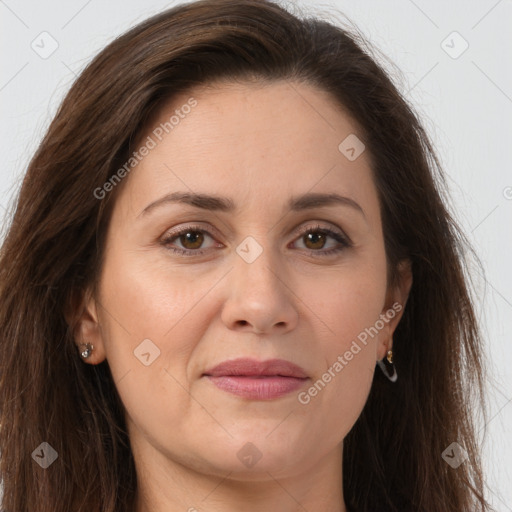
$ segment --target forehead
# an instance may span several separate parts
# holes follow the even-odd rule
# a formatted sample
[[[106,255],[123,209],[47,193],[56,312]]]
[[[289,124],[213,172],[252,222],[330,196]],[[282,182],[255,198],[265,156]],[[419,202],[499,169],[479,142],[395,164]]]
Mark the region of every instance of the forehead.
[[[246,83],[219,83],[196,87],[169,100],[151,117],[136,147],[152,146],[130,174],[127,185],[132,212],[136,214],[151,200],[175,190],[233,196],[246,204],[284,200],[309,190],[316,192],[337,191],[362,197],[373,187],[369,158],[365,151],[356,160],[350,161],[340,150],[340,143],[352,136],[363,137],[361,128],[329,94],[310,85],[294,82],[283,81],[266,84]]]

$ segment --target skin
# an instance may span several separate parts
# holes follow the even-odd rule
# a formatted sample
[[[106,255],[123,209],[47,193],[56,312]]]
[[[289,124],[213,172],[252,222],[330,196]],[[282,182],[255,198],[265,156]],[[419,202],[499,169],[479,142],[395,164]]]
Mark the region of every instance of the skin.
[[[204,511],[346,511],[341,485],[343,440],[359,416],[368,396],[376,364],[392,345],[392,335],[404,310],[394,316],[339,372],[308,404],[299,403],[297,391],[273,400],[247,400],[217,388],[201,374],[217,363],[239,357],[288,359],[305,369],[310,378],[299,391],[308,390],[350,347],[360,333],[371,326],[397,302],[404,307],[412,282],[410,267],[404,266],[399,287],[387,288],[386,259],[377,192],[372,177],[368,150],[350,162],[337,147],[350,134],[362,133],[358,125],[326,93],[308,85],[283,81],[265,85],[224,83],[193,89],[167,103],[147,126],[158,127],[192,96],[198,104],[148,153],[125,180],[110,221],[98,297],[89,296],[80,323],[79,342],[89,341],[95,347],[86,364],[97,364],[107,359],[123,403],[137,470],[137,512]],[[237,212],[210,211],[179,203],[167,204],[140,216],[146,205],[175,190],[231,197]],[[287,209],[288,198],[310,192],[337,193],[357,201],[364,213],[345,205],[330,205],[297,212]],[[319,234],[316,225],[346,234],[354,244],[326,257],[320,254],[341,244],[332,237],[308,240],[307,233]],[[161,240],[173,229],[197,225],[209,233],[192,242],[181,236],[164,246]],[[133,352],[147,338],[160,350],[160,355],[145,367]],[[249,264],[235,249],[250,235],[263,251]],[[248,443],[255,445],[244,449],[262,456],[251,468],[236,455]],[[205,250],[203,255],[183,256],[168,249]],[[302,235],[300,228],[312,228]]]

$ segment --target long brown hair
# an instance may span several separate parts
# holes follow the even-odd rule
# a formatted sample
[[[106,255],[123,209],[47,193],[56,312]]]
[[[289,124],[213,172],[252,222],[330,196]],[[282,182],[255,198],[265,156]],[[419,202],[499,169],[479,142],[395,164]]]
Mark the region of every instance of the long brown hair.
[[[485,414],[482,344],[463,258],[471,247],[449,212],[444,177],[429,138],[416,115],[357,34],[323,20],[301,16],[268,0],[202,0],[170,8],[138,25],[108,45],[81,73],[62,103],[26,172],[0,254],[0,474],[4,485],[3,512],[131,511],[137,477],[124,421],[124,410],[106,361],[93,367],[80,360],[74,338],[75,322],[84,303],[84,292],[90,284],[97,287],[110,213],[123,182],[100,200],[94,192],[108,181],[129,158],[148,118],[167,100],[193,86],[219,80],[257,81],[296,80],[328,92],[362,127],[380,200],[390,285],[396,283],[398,262],[408,257],[412,263],[413,283],[404,315],[394,334],[393,353],[400,380],[392,384],[377,370],[365,408],[344,442],[343,487],[346,506],[358,511],[399,511],[452,512],[488,510],[472,408],[478,405]],[[441,454],[455,441],[465,449],[469,458],[454,469]],[[46,441],[59,456],[47,470],[35,462],[34,453]]]

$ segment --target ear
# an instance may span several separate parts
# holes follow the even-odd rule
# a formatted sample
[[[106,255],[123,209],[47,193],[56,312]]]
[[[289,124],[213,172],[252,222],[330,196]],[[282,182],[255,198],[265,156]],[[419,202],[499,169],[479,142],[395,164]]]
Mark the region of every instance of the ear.
[[[392,350],[392,340],[393,334],[403,314],[409,295],[413,280],[411,264],[410,259],[399,261],[398,267],[399,279],[397,285],[392,288],[388,288],[384,306],[381,313],[381,318],[384,322],[384,326],[380,333],[377,350],[377,357],[379,361],[386,356],[388,350]]]
[[[97,303],[90,288],[84,292],[80,293],[76,291],[72,292],[65,315],[66,321],[72,330],[75,344],[77,347],[77,357],[81,358],[83,362],[95,365],[105,361],[105,350],[103,338],[99,321]],[[86,343],[90,343],[93,347],[91,354],[87,359],[80,357]]]

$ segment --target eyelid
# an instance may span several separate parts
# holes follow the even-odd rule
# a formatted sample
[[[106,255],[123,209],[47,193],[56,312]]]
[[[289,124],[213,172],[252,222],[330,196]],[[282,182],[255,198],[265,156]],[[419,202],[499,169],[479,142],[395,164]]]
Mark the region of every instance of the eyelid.
[[[168,239],[173,236],[179,235],[188,230],[191,231],[196,231],[208,234],[211,236],[212,232],[216,234],[220,239],[220,233],[217,229],[210,225],[208,227],[204,227],[198,224],[193,223],[187,224],[183,226],[180,225],[179,227],[170,229],[162,236]]]
[[[210,249],[198,249],[194,250],[190,249],[172,248],[168,248],[167,245],[172,241],[179,238],[183,234],[187,232],[199,232],[205,234],[214,240],[215,240],[209,230],[210,229],[215,232],[218,231],[214,228],[205,228],[199,225],[191,224],[192,225],[187,225],[168,231],[161,237],[160,242],[167,249],[175,252],[184,254],[191,253],[194,255],[199,255]]]
[[[314,231],[316,230],[334,234],[338,236],[344,240],[348,245],[353,245],[353,243],[349,236],[344,231],[337,227],[331,227],[321,226],[318,221],[314,221],[316,225],[307,225],[299,229],[299,235],[305,234],[310,231]],[[327,222],[326,220],[321,222]]]

